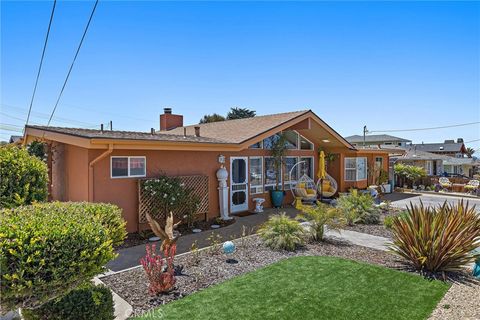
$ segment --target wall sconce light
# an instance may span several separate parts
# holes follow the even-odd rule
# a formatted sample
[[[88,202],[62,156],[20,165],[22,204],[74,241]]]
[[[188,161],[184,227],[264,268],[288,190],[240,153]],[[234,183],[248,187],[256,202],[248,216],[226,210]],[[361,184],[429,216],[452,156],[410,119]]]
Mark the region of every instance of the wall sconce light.
[[[219,155],[218,157],[218,161],[220,164],[224,164],[225,162],[225,156],[223,155]]]

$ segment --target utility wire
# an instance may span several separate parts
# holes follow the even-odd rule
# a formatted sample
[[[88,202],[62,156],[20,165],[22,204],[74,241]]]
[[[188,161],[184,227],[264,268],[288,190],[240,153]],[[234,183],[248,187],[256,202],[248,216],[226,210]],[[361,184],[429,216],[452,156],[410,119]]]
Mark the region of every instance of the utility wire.
[[[473,140],[467,141],[464,143],[470,143],[480,141],[480,139],[477,139]]]
[[[54,0],[47,31],[45,39],[43,48],[40,62],[37,74],[33,92],[30,103],[27,117],[25,126],[26,125],[28,125],[29,120],[33,104],[34,99],[36,92],[40,74],[41,72],[42,67],[46,49],[48,41],[50,31],[54,15],[56,4],[56,0]]]
[[[58,122],[61,122],[69,125],[89,127],[99,126],[100,125],[95,125],[92,123],[66,118],[55,116],[56,117],[52,118]],[[5,104],[0,104],[2,106],[8,107],[13,112],[19,114],[21,116],[25,113],[27,109],[11,105]],[[31,114],[31,118],[35,117],[43,119],[48,119],[50,115],[51,114],[47,113],[32,111]],[[11,115],[0,111],[0,114],[3,114],[8,117],[14,117]]]
[[[475,122],[467,123],[451,125],[435,127],[423,128],[409,129],[405,129],[385,130],[368,130],[368,133],[381,132],[398,132],[415,131],[419,131],[432,130],[439,129],[456,127],[472,125],[480,123],[480,121]]]
[[[66,77],[59,95],[56,102],[49,119],[47,125],[48,126],[49,126],[54,115],[56,111],[57,107],[67,83],[75,62],[77,58],[79,52],[82,45],[90,24],[96,9],[99,0],[96,0],[91,13],[83,34],[72,62]]]

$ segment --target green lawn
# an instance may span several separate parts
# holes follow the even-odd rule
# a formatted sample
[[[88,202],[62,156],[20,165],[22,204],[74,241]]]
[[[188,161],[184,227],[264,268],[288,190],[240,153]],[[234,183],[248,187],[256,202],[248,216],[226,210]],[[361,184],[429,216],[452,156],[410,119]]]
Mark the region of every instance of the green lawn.
[[[263,319],[385,319],[404,319],[409,320],[426,319],[450,286],[439,281],[429,281],[415,275],[386,268],[332,257],[294,257],[261,269],[232,279],[161,307],[149,315],[139,319]]]

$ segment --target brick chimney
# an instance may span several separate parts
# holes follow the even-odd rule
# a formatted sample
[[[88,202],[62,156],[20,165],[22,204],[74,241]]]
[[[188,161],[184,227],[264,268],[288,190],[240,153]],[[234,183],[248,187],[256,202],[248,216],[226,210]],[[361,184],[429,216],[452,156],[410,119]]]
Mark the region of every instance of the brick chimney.
[[[172,114],[172,109],[170,108],[164,108],[164,113],[160,115],[160,131],[166,131],[174,129],[178,127],[182,127],[183,125],[183,115],[178,115]]]

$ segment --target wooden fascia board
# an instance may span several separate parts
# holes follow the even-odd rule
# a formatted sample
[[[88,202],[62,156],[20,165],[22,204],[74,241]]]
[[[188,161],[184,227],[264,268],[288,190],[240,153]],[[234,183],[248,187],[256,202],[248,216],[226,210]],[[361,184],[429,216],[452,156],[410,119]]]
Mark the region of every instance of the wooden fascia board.
[[[312,120],[316,122],[330,134],[338,140],[350,150],[357,150],[341,136],[329,126],[314,113],[311,110],[295,118],[284,123],[265,132],[261,134],[251,138],[241,143],[242,149],[248,148],[249,146],[262,140],[276,133],[291,127],[308,119]]]
[[[92,145],[105,147],[112,143],[115,145],[115,149],[151,150],[162,150],[207,151],[238,151],[242,149],[238,146],[240,145],[232,144],[201,143],[193,142],[160,141],[136,140],[114,139],[100,139],[96,138],[91,140]]]
[[[32,128],[27,127],[25,131],[25,139],[26,143],[30,142],[37,139],[55,141],[67,144],[69,144],[85,148],[91,148],[90,140],[87,138],[79,137],[71,135],[44,130]]]

